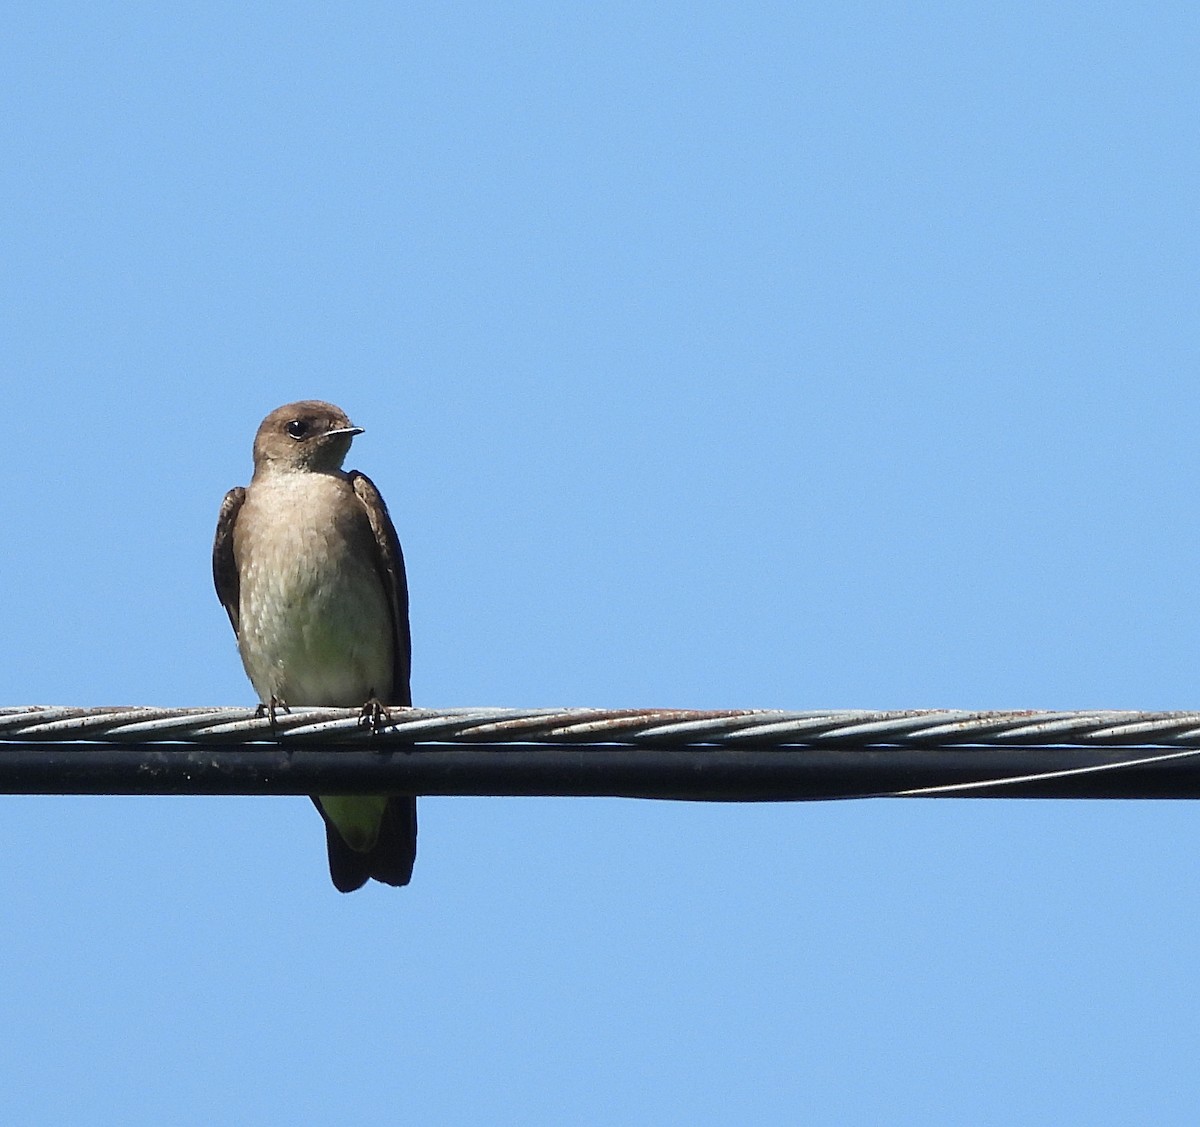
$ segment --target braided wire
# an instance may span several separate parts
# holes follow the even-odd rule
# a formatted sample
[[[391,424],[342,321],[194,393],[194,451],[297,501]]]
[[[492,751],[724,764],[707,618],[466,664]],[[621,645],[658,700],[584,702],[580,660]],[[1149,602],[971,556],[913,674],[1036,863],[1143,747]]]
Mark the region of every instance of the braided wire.
[[[1200,713],[1115,711],[815,710],[811,711],[545,708],[391,709],[375,724],[365,709],[317,708],[278,709],[273,718],[245,708],[61,707],[0,707],[0,794],[357,794],[602,796],[720,801],[775,801],[877,797],[1200,798]]]
[[[306,707],[277,712],[273,721],[255,710],[229,707],[191,708],[30,706],[0,708],[0,742],[228,745],[257,743],[360,744],[383,750],[433,744],[559,744],[676,747],[1016,747],[1125,747],[1200,748],[1200,712],[1079,711],[853,710],[790,711],[747,709],[724,710],[552,708],[530,709],[497,708],[391,709],[378,731],[363,724],[360,709]]]

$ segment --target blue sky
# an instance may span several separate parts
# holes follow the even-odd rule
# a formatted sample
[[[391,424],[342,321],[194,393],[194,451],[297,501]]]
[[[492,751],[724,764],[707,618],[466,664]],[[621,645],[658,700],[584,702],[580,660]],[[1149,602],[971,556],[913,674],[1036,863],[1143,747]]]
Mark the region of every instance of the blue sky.
[[[350,456],[387,497],[409,558],[418,704],[516,706],[1197,708],[1200,704],[1196,555],[1198,40],[1195,6],[661,4],[656,6],[161,5],[10,4],[0,39],[0,363],[6,402],[3,704],[252,704],[209,574],[210,538],[223,491],[248,479],[253,429],[272,407],[303,396],[334,400],[366,429]],[[300,798],[0,798],[0,1017],[11,1036],[0,1066],[0,1118],[12,1123],[174,1124],[387,1121],[425,1123],[1194,1123],[1197,1105],[1197,813],[1186,803],[911,801],[741,807],[590,800],[425,799],[413,886],[340,896],[328,885],[320,821]]]

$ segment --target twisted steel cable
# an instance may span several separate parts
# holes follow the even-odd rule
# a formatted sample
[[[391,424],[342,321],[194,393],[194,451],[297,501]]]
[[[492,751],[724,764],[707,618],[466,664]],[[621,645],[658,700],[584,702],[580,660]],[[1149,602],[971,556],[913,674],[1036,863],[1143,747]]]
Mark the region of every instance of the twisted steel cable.
[[[0,793],[397,793],[499,795],[581,795],[753,801],[920,795],[1019,797],[1200,797],[1200,712],[911,710],[903,711],[820,711],[631,709],[392,709],[380,730],[364,727],[358,709],[304,708],[277,712],[274,722],[252,710],[234,708],[0,707]]]

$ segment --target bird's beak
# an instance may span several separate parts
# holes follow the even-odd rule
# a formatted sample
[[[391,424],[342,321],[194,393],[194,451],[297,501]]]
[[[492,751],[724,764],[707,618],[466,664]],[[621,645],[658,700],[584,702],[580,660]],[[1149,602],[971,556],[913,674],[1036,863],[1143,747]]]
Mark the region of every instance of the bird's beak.
[[[347,427],[333,429],[325,433],[327,436],[344,435],[356,436],[364,432],[364,428],[352,425]]]

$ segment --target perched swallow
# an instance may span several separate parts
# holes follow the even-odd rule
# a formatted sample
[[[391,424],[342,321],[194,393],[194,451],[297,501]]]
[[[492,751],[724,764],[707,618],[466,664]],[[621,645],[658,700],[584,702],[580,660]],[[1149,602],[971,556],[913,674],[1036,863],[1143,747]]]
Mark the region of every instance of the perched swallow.
[[[341,469],[354,436],[363,432],[338,407],[321,401],[302,401],[279,407],[262,421],[253,444],[254,473],[249,486],[230,489],[221,507],[212,553],[216,592],[230,619],[246,673],[269,714],[291,705],[362,707],[378,716],[381,706],[411,706],[410,673],[411,652],[406,574],[399,540],[381,495],[365,474]],[[409,883],[415,858],[417,830],[415,798],[409,796],[313,796],[325,822],[330,876],[341,892],[354,891],[371,878],[397,887]]]

